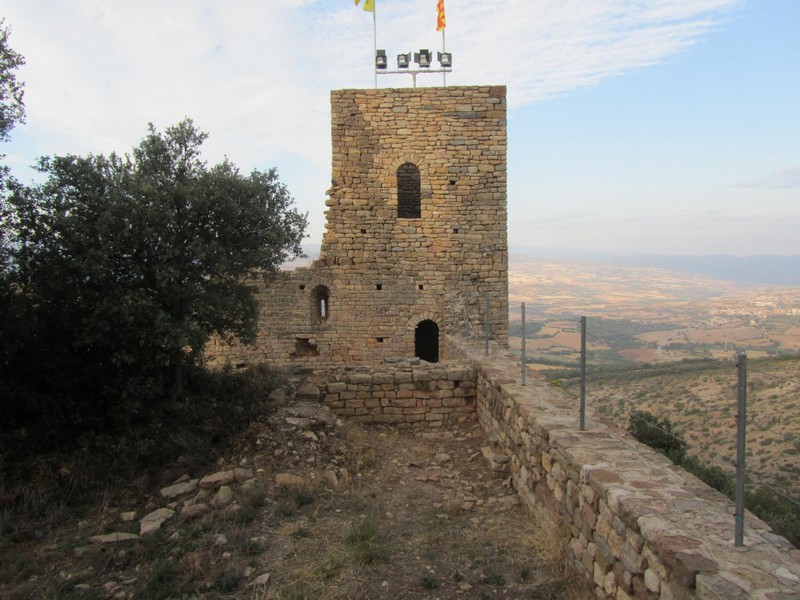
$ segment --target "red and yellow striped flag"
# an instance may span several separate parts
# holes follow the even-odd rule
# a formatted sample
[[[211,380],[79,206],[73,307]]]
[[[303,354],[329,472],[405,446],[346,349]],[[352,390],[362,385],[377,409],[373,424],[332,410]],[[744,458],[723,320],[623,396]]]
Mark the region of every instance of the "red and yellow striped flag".
[[[444,4],[444,0],[438,0],[437,5],[437,31],[444,30],[446,25]]]
[[[363,9],[364,11],[371,12],[375,12],[375,0],[364,0]],[[353,0],[355,1],[355,5],[358,6],[358,5],[361,0]]]

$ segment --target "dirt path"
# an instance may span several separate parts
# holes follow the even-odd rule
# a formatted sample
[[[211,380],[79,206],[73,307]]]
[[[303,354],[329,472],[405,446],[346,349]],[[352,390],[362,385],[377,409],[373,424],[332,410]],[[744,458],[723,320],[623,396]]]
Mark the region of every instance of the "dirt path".
[[[487,442],[473,417],[433,430],[404,427],[362,427],[354,423],[330,427],[290,425],[283,409],[264,421],[253,425],[230,455],[219,459],[217,469],[243,468],[255,475],[248,484],[234,485],[235,502],[195,518],[188,518],[184,507],[211,500],[207,490],[169,503],[157,494],[141,499],[124,493],[91,508],[87,515],[64,518],[59,523],[17,524],[17,531],[1,540],[0,597],[15,600],[24,598],[150,600],[174,598],[288,600],[314,599],[497,598],[553,599],[582,597],[563,575],[563,540],[549,521],[532,518],[500,475],[491,471],[480,450]],[[131,542],[99,546],[88,542],[91,536],[116,531],[138,533],[139,517],[162,506],[176,512],[156,533]],[[132,510],[137,520],[125,520]]]
[[[327,437],[313,456],[329,463],[322,466],[337,474],[339,485],[319,485],[314,501],[287,515],[278,529],[265,525],[264,534],[284,551],[270,560],[271,582],[263,598],[548,598],[577,597],[559,571],[564,557],[551,523],[537,525],[499,474],[492,473],[480,450],[487,443],[474,418],[464,418],[462,422],[434,430],[348,426],[339,435]]]

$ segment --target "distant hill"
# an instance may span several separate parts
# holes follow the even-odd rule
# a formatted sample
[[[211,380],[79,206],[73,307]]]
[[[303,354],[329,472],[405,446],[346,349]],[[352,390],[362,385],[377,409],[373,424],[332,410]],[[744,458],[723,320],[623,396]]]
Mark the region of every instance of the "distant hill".
[[[769,255],[757,255],[741,257],[726,254],[702,255],[627,255],[556,248],[512,247],[509,252],[513,255],[529,255],[555,259],[572,260],[617,265],[648,266],[700,275],[711,278],[743,283],[800,286],[800,255],[785,256]]]

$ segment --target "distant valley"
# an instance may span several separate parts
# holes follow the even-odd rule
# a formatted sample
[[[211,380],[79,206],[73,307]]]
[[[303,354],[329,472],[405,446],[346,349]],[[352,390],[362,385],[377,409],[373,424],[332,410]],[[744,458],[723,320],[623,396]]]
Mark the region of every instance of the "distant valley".
[[[751,483],[765,483],[794,498],[800,497],[800,287],[739,283],[655,267],[583,262],[511,254],[509,276],[510,347],[521,349],[520,306],[526,304],[526,345],[530,376],[548,379],[577,399],[579,388],[580,316],[587,316],[587,405],[593,416],[621,427],[627,427],[631,411],[642,410],[670,420],[689,443],[689,454],[734,473],[737,389],[736,353],[748,354],[748,401],[747,466]]]
[[[576,360],[580,345],[578,317],[586,315],[588,347],[592,360],[601,363],[632,361],[651,363],[696,358],[724,358],[743,351],[756,358],[800,352],[800,287],[739,283],[649,266],[618,265],[560,260],[512,254],[509,271],[510,345],[517,348],[521,343],[519,324],[521,302],[527,303],[527,348],[533,358],[544,358],[546,362],[566,363]]]

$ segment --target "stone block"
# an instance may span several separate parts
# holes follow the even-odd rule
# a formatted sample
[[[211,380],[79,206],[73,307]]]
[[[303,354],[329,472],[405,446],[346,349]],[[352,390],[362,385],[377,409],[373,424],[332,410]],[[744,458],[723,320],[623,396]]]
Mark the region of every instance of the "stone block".
[[[377,423],[401,423],[405,421],[406,417],[401,414],[380,414],[373,417],[373,421]]]
[[[714,573],[699,573],[696,578],[696,590],[697,598],[701,600],[747,600],[752,597],[748,592],[737,584]]]

